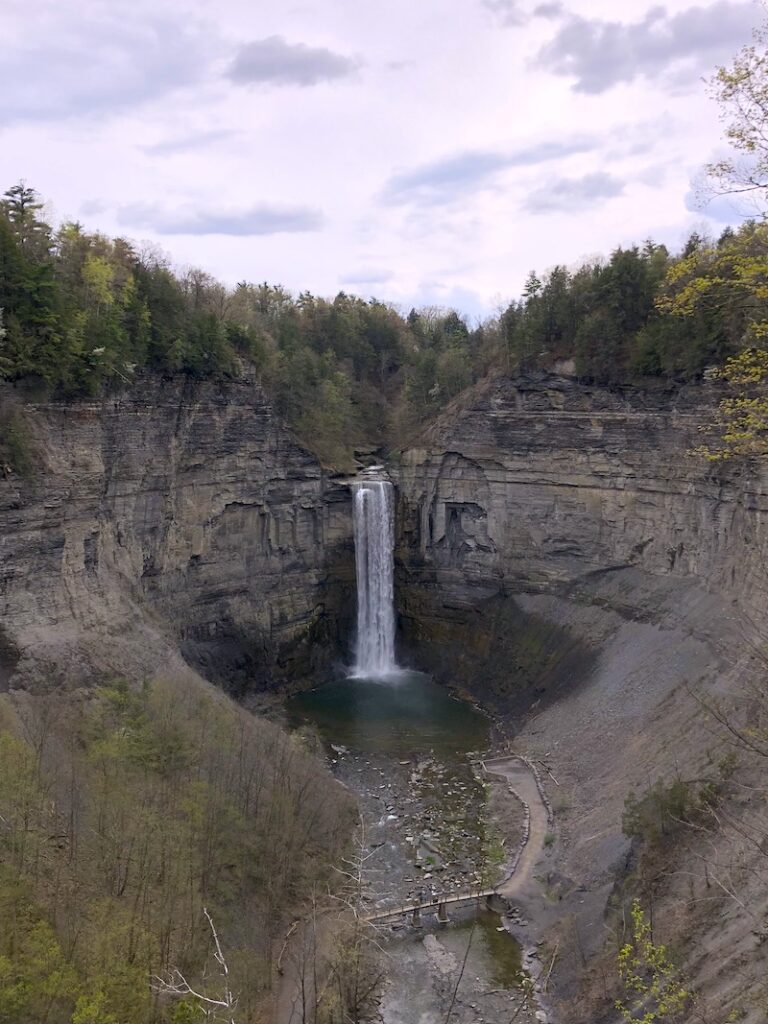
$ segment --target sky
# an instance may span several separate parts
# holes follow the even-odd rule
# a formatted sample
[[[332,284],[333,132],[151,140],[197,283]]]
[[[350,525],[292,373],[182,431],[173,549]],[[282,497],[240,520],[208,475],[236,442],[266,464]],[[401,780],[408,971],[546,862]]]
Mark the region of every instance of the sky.
[[[0,187],[24,180],[46,197],[53,220],[80,220],[87,229],[160,245],[179,267],[198,266],[228,283],[264,281],[329,297],[343,291],[393,302],[407,312],[412,305],[453,306],[475,321],[519,295],[530,270],[575,264],[650,237],[677,249],[694,228],[716,234],[745,213],[722,198],[700,209],[697,186],[703,165],[724,152],[717,105],[708,94],[706,78],[747,43],[766,10],[750,0],[670,0],[663,4],[608,0],[220,0],[0,0]]]

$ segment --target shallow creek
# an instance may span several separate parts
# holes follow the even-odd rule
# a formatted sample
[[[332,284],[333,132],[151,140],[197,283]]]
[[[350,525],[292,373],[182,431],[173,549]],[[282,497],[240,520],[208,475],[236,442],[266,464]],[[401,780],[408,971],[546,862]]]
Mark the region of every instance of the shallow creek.
[[[507,844],[512,842],[488,812],[488,786],[475,764],[490,742],[490,722],[468,703],[457,699],[422,673],[403,672],[383,680],[344,679],[289,699],[286,709],[292,728],[309,728],[319,733],[335,775],[359,796],[363,815],[367,879],[371,911],[476,885],[492,885],[503,873]],[[389,976],[381,1008],[383,1024],[444,1024],[449,1007],[451,1024],[473,1024],[510,1019],[520,1003],[520,949],[497,915],[472,906],[451,910],[448,924],[439,924],[434,911],[424,912],[418,928],[401,916],[389,920],[382,930]],[[529,1019],[525,1011],[515,1018],[522,1024]]]

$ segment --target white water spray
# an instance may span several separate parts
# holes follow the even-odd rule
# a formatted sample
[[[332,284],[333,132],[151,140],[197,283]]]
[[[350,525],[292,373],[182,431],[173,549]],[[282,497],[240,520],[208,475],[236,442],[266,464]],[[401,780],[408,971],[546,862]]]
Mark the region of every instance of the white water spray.
[[[374,678],[395,674],[398,670],[394,650],[394,591],[393,574],[394,552],[394,515],[393,486],[386,480],[365,480],[352,483],[354,506],[354,531],[357,585],[357,622],[356,663],[352,673],[353,677]]]

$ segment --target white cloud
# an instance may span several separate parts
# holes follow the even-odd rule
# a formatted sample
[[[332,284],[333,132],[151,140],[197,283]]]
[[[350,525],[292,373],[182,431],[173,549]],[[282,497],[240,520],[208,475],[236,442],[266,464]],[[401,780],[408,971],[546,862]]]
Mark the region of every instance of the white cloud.
[[[195,207],[168,210],[158,205],[139,203],[120,207],[118,211],[119,222],[129,227],[148,228],[161,235],[223,235],[243,237],[317,231],[322,227],[323,219],[320,211],[307,207],[290,207],[262,204],[238,208],[218,209]]]
[[[3,0],[4,53],[0,76],[0,190],[23,177],[51,201],[61,217],[78,217],[90,228],[159,242],[182,264],[197,264],[229,282],[265,279],[331,296],[341,287],[409,306],[420,301],[458,305],[474,316],[519,292],[527,273],[658,234],[681,239],[701,216],[685,205],[691,180],[717,147],[721,132],[716,110],[696,77],[750,39],[742,1],[674,0],[649,20],[647,0],[578,0],[483,4],[481,0],[325,1],[321,4],[255,4],[250,0],[220,0],[212,27],[209,0],[136,0],[128,6],[104,0]],[[687,92],[669,91],[666,75],[688,74]],[[625,66],[610,55],[611,32],[625,48]],[[561,34],[579,18],[584,37]],[[550,56],[532,67],[531,58],[544,51]],[[510,32],[499,30],[504,20],[518,22]]]
[[[760,19],[756,6],[747,0],[719,0],[709,5],[693,6],[673,14],[663,6],[652,6],[638,21],[620,21],[574,15],[566,18],[555,36],[541,48],[537,58],[539,65],[560,75],[575,79],[574,90],[592,94],[600,93],[616,85],[642,76],[650,78],[667,73],[677,85],[690,84],[746,41]]]

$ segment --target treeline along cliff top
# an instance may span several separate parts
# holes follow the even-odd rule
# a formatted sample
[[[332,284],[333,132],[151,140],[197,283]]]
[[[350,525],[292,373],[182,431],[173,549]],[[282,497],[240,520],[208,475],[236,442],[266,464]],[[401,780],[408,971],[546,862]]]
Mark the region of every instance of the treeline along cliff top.
[[[521,298],[485,321],[471,326],[457,311],[431,308],[403,313],[387,302],[340,293],[330,301],[305,292],[295,296],[279,285],[243,281],[230,289],[199,269],[177,270],[158,248],[87,231],[76,221],[54,227],[45,220],[43,203],[33,189],[21,183],[8,189],[0,205],[0,378],[61,398],[78,398],[130,383],[138,372],[186,374],[196,378],[235,377],[249,369],[257,371],[280,413],[329,464],[344,465],[356,445],[397,441],[472,384],[492,373],[552,367],[560,360],[573,360],[573,371],[583,380],[614,385],[658,379],[691,380],[761,339],[755,325],[765,322],[768,299],[768,225],[749,221],[735,231],[728,227],[716,241],[693,233],[679,255],[650,240],[572,269],[558,264],[541,276],[531,272]]]

